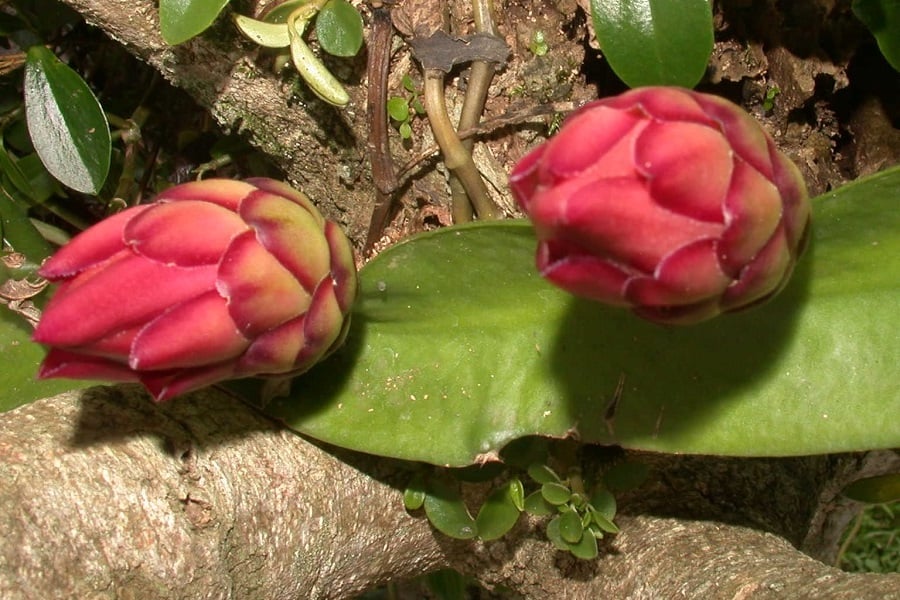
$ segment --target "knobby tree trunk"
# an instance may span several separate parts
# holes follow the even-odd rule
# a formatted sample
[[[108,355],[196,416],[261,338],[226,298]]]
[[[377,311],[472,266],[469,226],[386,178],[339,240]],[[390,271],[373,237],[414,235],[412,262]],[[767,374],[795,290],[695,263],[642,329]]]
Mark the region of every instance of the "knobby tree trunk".
[[[823,552],[825,533],[846,516],[836,492],[847,478],[898,467],[894,453],[779,460],[740,460],[642,456],[652,467],[652,479],[622,504],[621,533],[608,539],[596,561],[578,561],[554,550],[535,521],[523,520],[506,538],[490,543],[454,541],[434,532],[423,517],[406,513],[402,501],[403,463],[326,448],[287,431],[228,394],[211,389],[158,406],[137,386],[95,387],[36,402],[0,416],[0,597],[10,600],[60,598],[227,598],[244,599],[351,598],[371,586],[449,566],[472,575],[487,586],[503,585],[529,598],[813,598],[900,598],[900,575],[854,575],[841,572],[803,554],[795,545]]]

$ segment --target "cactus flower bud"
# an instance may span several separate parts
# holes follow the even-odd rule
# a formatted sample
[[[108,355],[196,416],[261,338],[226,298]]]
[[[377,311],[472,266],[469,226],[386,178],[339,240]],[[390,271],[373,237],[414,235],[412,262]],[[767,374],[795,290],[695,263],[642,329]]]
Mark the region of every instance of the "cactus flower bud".
[[[520,207],[532,219],[539,242],[536,263],[543,276],[571,293],[613,305],[631,307],[640,316],[661,323],[693,323],[764,301],[784,286],[806,241],[810,210],[806,189],[798,169],[779,151],[761,126],[739,107],[719,97],[677,88],[647,87],[590,103],[570,115],[558,134],[525,156],[511,172],[510,187]]]
[[[259,178],[240,181],[210,179],[176,186],[161,193],[153,203],[129,208],[81,233],[40,268],[40,275],[61,284],[44,311],[32,339],[50,347],[38,375],[42,378],[60,377],[142,382],[159,401],[226,379],[250,376],[289,376],[303,372],[341,345],[349,324],[349,312],[356,295],[357,283],[352,247],[338,226],[325,220],[307,197],[284,183]]]

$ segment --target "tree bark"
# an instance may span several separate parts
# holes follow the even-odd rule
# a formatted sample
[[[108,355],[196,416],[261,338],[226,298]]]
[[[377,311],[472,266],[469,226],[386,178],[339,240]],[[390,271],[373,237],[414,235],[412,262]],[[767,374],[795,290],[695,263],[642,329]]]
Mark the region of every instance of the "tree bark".
[[[608,539],[596,561],[579,561],[553,550],[536,520],[523,519],[510,535],[491,543],[453,541],[432,530],[424,518],[404,511],[401,491],[408,464],[323,447],[293,434],[224,392],[208,390],[157,406],[136,386],[91,388],[32,403],[0,416],[0,597],[10,600],[60,598],[147,598],[326,599],[349,598],[390,579],[407,578],[448,566],[472,575],[487,586],[503,586],[530,598],[769,598],[900,598],[900,575],[853,575],[838,571],[802,554],[787,539],[804,540],[822,519],[809,507],[827,504],[826,491],[847,474],[851,463],[869,473],[898,467],[894,453],[765,461],[642,456],[654,468],[650,483],[622,500],[621,533]]]

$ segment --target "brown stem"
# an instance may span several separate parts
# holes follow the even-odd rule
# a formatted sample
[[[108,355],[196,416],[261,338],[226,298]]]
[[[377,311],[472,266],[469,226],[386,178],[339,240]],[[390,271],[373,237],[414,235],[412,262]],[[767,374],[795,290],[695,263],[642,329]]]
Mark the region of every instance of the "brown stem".
[[[367,114],[371,127],[369,131],[368,146],[373,180],[375,184],[375,203],[365,243],[364,252],[369,253],[386,228],[392,206],[393,194],[398,186],[389,144],[387,114],[387,84],[390,60],[390,46],[392,31],[390,8],[380,4],[372,8],[372,25],[368,45],[368,62],[367,69],[369,85],[367,96]]]

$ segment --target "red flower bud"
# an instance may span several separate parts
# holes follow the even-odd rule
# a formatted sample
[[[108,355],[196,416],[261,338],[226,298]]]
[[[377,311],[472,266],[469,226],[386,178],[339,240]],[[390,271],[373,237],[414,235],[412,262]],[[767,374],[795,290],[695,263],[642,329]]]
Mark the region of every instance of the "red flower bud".
[[[291,375],[304,372],[342,343],[349,324],[349,312],[356,295],[357,283],[352,246],[336,224],[326,221],[307,197],[285,184],[267,178],[238,181],[212,179],[175,186],[161,193],[153,203],[127,209],[81,233],[42,266],[39,274],[61,285],[45,309],[32,339],[51,347],[38,373],[41,378],[60,377],[142,382],[159,401],[223,380],[248,376]]]
[[[676,88],[648,87],[589,103],[570,115],[557,135],[526,155],[511,172],[510,187],[521,208],[532,219],[538,239],[537,266],[544,277],[571,293],[609,304],[631,308],[642,317],[661,323],[694,323],[766,300],[784,286],[805,243],[810,213],[807,191],[798,169],[779,151],[761,126],[739,107],[719,97]]]

